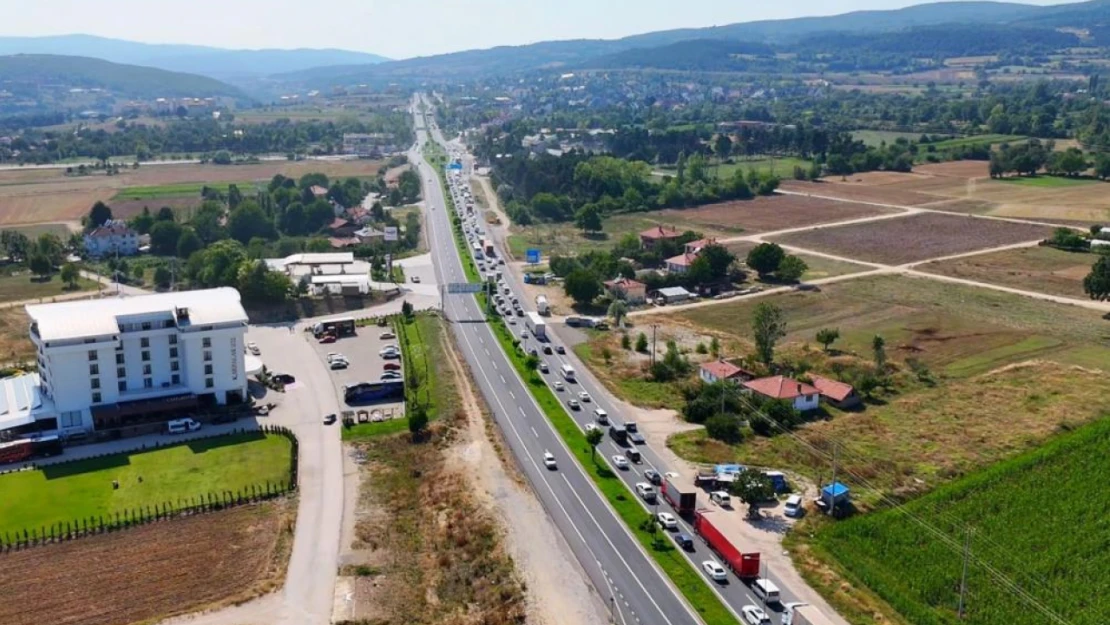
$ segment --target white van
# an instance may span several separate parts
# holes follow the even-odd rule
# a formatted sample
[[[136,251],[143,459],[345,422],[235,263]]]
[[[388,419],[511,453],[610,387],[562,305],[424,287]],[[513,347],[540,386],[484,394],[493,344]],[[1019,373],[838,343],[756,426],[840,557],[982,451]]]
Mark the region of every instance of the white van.
[[[784,513],[786,516],[794,518],[803,516],[804,510],[801,495],[795,494],[789,496],[786,500],[784,506]]]
[[[593,413],[597,422],[603,425],[608,423],[608,416],[606,411],[599,407],[594,409]]]
[[[767,604],[774,604],[780,602],[780,597],[779,590],[774,583],[767,579],[759,578],[752,584],[752,589],[755,594]]]
[[[728,492],[721,490],[710,493],[711,502],[712,501],[722,507],[727,508],[731,508],[731,499]]]
[[[179,434],[196,431],[201,428],[201,424],[191,418],[185,418],[183,419],[171,420],[167,422],[167,433],[172,434]]]

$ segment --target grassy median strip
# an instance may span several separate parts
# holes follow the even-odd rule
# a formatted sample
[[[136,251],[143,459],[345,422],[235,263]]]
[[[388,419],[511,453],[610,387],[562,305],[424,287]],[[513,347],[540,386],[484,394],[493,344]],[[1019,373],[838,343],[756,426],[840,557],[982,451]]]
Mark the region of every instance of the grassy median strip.
[[[619,478],[604,464],[595,458],[582,430],[566,412],[556,395],[537,372],[528,368],[523,354],[517,346],[512,334],[499,317],[490,322],[495,335],[539,405],[572,452],[644,548],[660,566],[691,605],[708,625],[734,624],[739,622],[706,584],[697,571],[671,543],[659,534],[654,534],[644,527],[650,517]]]

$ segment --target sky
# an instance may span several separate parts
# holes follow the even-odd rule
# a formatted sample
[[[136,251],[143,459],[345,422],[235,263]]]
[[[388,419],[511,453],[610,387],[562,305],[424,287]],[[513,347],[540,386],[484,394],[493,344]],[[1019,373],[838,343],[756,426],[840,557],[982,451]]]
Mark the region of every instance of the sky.
[[[614,38],[651,31],[813,15],[828,15],[857,10],[898,8],[923,3],[919,0],[792,0],[786,3],[751,0],[329,0],[97,0],[0,0],[0,35],[27,36],[81,33],[151,43],[184,43],[229,48],[338,48],[374,53],[397,59],[503,45],[518,45],[548,40],[582,38]],[[1028,4],[1061,4],[1063,0],[1024,0]]]

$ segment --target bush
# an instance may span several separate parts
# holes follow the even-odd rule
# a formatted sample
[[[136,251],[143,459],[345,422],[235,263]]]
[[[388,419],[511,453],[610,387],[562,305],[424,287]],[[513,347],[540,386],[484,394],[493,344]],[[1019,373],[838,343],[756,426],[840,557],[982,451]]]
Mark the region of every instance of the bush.
[[[708,353],[708,349],[704,343],[699,342],[696,347],[695,351],[699,354],[703,354],[703,355]]]
[[[631,340],[629,334],[623,334],[620,342],[622,349],[629,350],[631,349]]]
[[[736,417],[728,415],[717,415],[707,420],[705,424],[707,434],[710,438],[721,441],[728,444],[736,444],[741,442],[743,437],[739,422]]]
[[[636,341],[635,350],[641,353],[648,353],[648,343],[646,335],[642,331],[638,336]]]

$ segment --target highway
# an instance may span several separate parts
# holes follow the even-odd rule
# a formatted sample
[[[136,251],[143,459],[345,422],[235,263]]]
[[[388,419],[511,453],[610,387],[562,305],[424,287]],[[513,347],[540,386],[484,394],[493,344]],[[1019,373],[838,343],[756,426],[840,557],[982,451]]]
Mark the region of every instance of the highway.
[[[527,391],[505,358],[487,326],[483,323],[455,324],[465,352],[474,335],[483,335],[477,346],[479,353],[479,367],[467,356],[483,389],[487,393],[484,377],[491,390],[498,399],[489,400],[494,412],[499,412],[497,402],[504,401],[506,397],[515,403],[524,398],[523,405],[514,409],[521,418],[509,420],[505,433],[511,440],[516,432],[532,433],[536,439],[542,436],[544,445],[529,462],[542,464],[542,451],[554,445],[562,449],[561,442],[549,443],[549,436],[559,440],[544,415],[531,401],[530,395],[521,396]],[[549,365],[550,373],[545,376],[551,382],[560,378],[558,371],[562,365],[569,364],[575,369],[577,381],[555,395],[564,401],[584,391],[590,395],[592,402],[582,403],[582,411],[566,410],[582,429],[593,420],[592,411],[595,406],[605,409],[613,423],[622,423],[621,411],[609,393],[568,349],[566,354],[555,354],[541,356]],[[728,607],[739,617],[742,607],[751,604],[763,606],[777,623],[778,618],[751,593],[750,589],[729,571],[729,582],[722,584],[709,579],[701,568],[701,563],[708,559],[720,560],[704,544],[686,521],[679,517],[679,531],[695,537],[695,550],[684,553],[691,564]],[[437,268],[448,267],[443,282],[466,282],[455,251],[449,217],[444,209],[439,186],[429,193],[429,205],[436,207],[431,212],[430,220],[434,220],[434,247],[440,255],[449,254],[454,257],[449,261],[436,258]],[[644,461],[639,464],[631,464],[627,471],[613,470],[629,487],[629,497],[640,502],[646,512],[674,512],[661,495],[656,506],[649,506],[635,495],[634,484],[647,481],[642,472],[651,469],[662,475],[672,471],[648,445],[638,445]],[[469,296],[450,296],[444,301],[451,319],[481,319],[476,300]],[[607,435],[597,449],[598,457],[608,462],[611,456],[626,452]],[[764,570],[762,576],[770,579],[779,587],[783,604],[797,600],[771,571]],[[560,498],[557,507],[570,502],[587,506],[585,494],[575,483],[574,494],[571,499]],[[574,465],[574,478],[581,478],[592,499],[601,499],[587,477]],[[511,290],[520,296],[525,292],[507,268],[502,273]],[[569,473],[574,459],[564,450],[565,455],[556,453],[560,460],[560,473]],[[426,181],[431,176],[438,175],[421,160],[421,168]],[[707,507],[709,503],[704,492],[699,492],[699,507]],[[642,552],[637,542],[630,546],[637,552],[637,558],[649,559]],[[578,552],[579,558],[588,572],[593,576],[589,562]],[[535,310],[531,303],[521,296],[521,304],[527,310]],[[615,516],[609,510],[606,502],[602,499],[600,504],[607,516]],[[419,137],[422,141],[426,131],[418,118]],[[446,144],[436,129],[432,135],[442,145]],[[518,333],[525,326],[521,322],[509,328]],[[554,517],[558,516],[545,497],[544,502]],[[729,512],[721,511],[716,514],[743,514],[742,509]],[[566,533],[563,519],[556,518],[557,525]],[[568,543],[575,545],[575,535],[567,534]],[[620,533],[625,534],[623,523],[618,517],[615,522],[621,525]],[[621,554],[631,561],[631,553],[621,550]],[[629,580],[622,580],[621,589],[626,588]],[[526,343],[536,344],[534,338],[528,338]],[[745,551],[743,543],[736,545],[741,551]],[[581,530],[581,526],[576,526],[572,533]],[[505,426],[498,413],[499,424]],[[512,413],[513,407],[508,404],[507,409]],[[548,339],[554,346],[557,341]],[[692,481],[693,476],[683,476]]]

